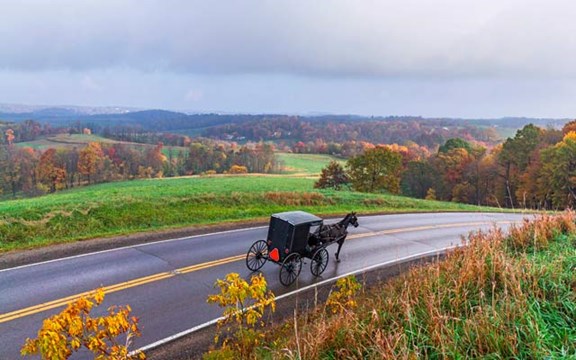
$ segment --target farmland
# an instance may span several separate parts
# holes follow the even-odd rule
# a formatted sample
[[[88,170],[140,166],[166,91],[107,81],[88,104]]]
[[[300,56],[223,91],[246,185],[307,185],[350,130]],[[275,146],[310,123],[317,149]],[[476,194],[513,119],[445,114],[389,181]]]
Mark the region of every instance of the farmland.
[[[114,143],[118,143],[118,141],[107,139],[96,135],[76,134],[58,134],[53,136],[49,136],[44,138],[32,141],[18,143],[17,145],[21,147],[30,147],[34,149],[44,150],[51,148],[63,148],[84,147],[90,142],[97,142],[109,144]],[[142,145],[140,144],[130,143],[133,145]]]

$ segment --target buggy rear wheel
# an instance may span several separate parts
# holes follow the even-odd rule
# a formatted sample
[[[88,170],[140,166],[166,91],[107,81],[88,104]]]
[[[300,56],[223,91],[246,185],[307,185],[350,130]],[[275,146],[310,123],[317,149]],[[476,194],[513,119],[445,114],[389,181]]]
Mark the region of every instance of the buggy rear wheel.
[[[325,270],[328,264],[329,256],[328,252],[325,247],[321,247],[321,248],[315,251],[311,259],[310,269],[312,274],[317,277],[321,275]]]
[[[246,265],[250,271],[256,271],[260,269],[266,262],[268,258],[268,246],[264,240],[259,240],[254,243],[250,248],[247,254],[246,259]]]
[[[280,281],[282,285],[287,286],[291,285],[296,279],[299,275],[301,270],[302,264],[301,256],[297,253],[293,253],[288,255],[282,263],[281,266],[279,275]]]

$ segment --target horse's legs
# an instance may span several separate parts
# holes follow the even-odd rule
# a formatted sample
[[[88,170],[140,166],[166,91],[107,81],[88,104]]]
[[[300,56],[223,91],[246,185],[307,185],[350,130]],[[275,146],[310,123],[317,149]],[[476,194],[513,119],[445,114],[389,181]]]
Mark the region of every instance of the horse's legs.
[[[341,249],[345,239],[345,237],[340,240],[337,241],[338,245],[338,248],[336,254],[335,252],[336,261],[339,262],[340,262],[339,255]]]

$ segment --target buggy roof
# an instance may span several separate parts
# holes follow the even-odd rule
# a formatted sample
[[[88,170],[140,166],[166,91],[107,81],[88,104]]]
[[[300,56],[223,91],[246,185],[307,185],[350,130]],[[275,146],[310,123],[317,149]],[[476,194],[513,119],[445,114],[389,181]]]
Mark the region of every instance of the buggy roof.
[[[290,212],[285,212],[273,214],[271,216],[289,223],[295,226],[309,223],[313,225],[318,225],[322,223],[323,219],[316,216],[312,214],[302,211],[288,211]]]

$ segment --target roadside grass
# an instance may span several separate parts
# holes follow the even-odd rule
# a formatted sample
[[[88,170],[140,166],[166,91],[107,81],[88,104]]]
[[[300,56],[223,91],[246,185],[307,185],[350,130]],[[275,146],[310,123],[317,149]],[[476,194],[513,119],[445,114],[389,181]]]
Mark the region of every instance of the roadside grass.
[[[324,359],[415,359],[419,358],[442,359],[555,359],[576,358],[576,229],[574,212],[566,212],[556,216],[543,216],[533,222],[526,222],[514,228],[508,236],[496,229],[489,232],[471,234],[467,239],[469,246],[458,248],[441,261],[417,267],[398,277],[364,290],[354,299],[357,306],[334,315],[321,306],[313,311],[301,315],[295,322],[291,320],[267,330],[263,345],[252,349],[253,358]],[[210,354],[205,358],[217,358],[217,351]]]
[[[279,160],[283,162],[284,166],[283,173],[289,174],[302,173],[314,175],[319,175],[321,171],[330,161],[334,160],[340,163],[344,166],[345,160],[330,155],[316,154],[306,154],[284,153],[277,153]]]
[[[353,192],[319,191],[313,189],[314,179],[302,177],[253,175],[237,176],[191,177],[139,180],[101,184],[64,191],[36,198],[5,201],[0,202],[0,252],[37,247],[57,243],[150,231],[251,220],[265,220],[273,213],[298,209],[324,216],[356,211],[361,214],[395,212],[442,211],[490,211],[499,210],[461,204],[429,201],[390,195],[366,194]]]

